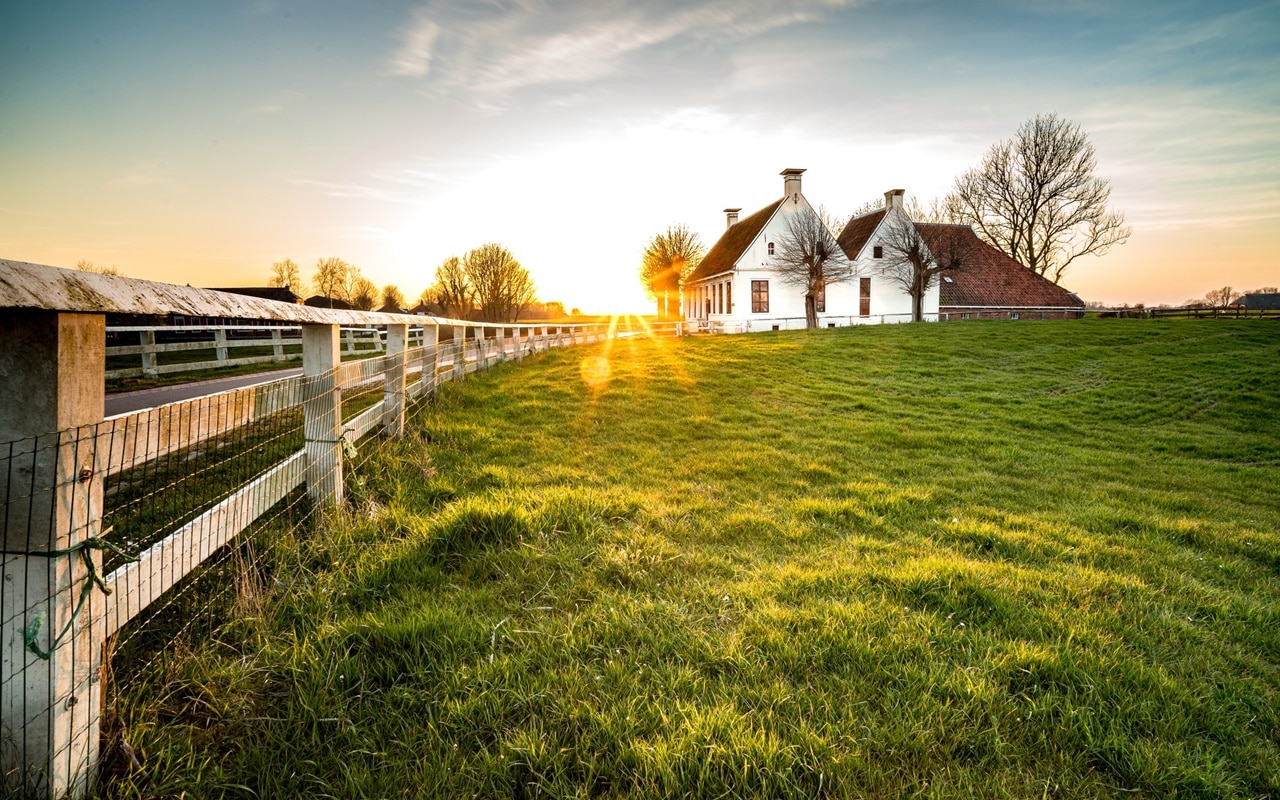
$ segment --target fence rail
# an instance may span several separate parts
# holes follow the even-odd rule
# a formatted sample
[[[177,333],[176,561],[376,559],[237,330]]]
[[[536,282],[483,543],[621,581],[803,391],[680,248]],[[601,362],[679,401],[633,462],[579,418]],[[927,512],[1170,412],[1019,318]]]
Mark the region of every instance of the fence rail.
[[[0,532],[3,541],[0,621],[0,791],[7,795],[76,796],[90,792],[101,753],[106,655],[152,637],[157,614],[170,610],[187,626],[204,614],[191,587],[242,551],[247,532],[344,501],[344,467],[357,455],[356,442],[375,431],[394,438],[403,432],[406,409],[447,382],[496,364],[559,348],[648,333],[682,333],[679,322],[656,331],[638,324],[516,325],[301,308],[252,299],[231,301],[200,290],[0,261],[0,429]],[[158,372],[160,355],[213,348],[220,366],[237,362],[235,347],[273,347],[268,361],[299,350],[304,374],[106,419],[102,412],[107,358],[138,357]],[[113,329],[113,339],[134,335],[137,343],[107,347],[106,312],[181,314],[275,322],[277,327],[206,326],[197,330]],[[366,357],[342,362],[343,350]]]

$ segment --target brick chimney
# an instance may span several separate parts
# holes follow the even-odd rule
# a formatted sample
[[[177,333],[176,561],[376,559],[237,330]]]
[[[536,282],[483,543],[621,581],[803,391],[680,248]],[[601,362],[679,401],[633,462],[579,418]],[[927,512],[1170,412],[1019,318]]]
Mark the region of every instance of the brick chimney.
[[[807,170],[800,168],[789,168],[784,170],[780,173],[784,178],[784,197],[795,200],[797,195],[801,194],[801,175]]]
[[[903,209],[905,190],[901,189],[894,189],[884,192],[886,209],[894,208]]]
[[[740,208],[726,208],[725,210],[727,221],[727,228],[730,228],[738,222],[739,216]]]

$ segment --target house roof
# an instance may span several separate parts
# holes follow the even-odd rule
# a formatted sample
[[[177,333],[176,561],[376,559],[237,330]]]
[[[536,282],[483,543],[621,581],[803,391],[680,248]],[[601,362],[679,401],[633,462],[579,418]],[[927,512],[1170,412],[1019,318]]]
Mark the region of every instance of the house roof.
[[[1230,303],[1233,306],[1243,306],[1246,310],[1280,309],[1280,293],[1248,293]]]
[[[316,295],[305,299],[304,305],[312,307],[348,310],[353,310],[354,306],[340,299],[332,298],[322,295]]]
[[[879,226],[885,216],[887,209],[882,209],[850,219],[836,240],[849,259],[855,259],[863,249],[874,232]]]
[[[764,208],[741,220],[727,229],[691,274],[686,282],[693,282],[731,271],[742,256],[759,235],[761,231],[786,198],[781,198]]]
[[[290,303],[297,303],[301,298],[287,287],[209,287],[214,291],[216,291]]]
[[[959,236],[968,241],[961,242],[970,252],[971,258],[969,267],[945,273],[940,283],[939,306],[944,307],[1063,307],[1084,308],[1084,303],[1079,297],[1020,264],[996,248],[978,238],[969,226],[915,223],[926,243],[932,250],[942,236]]]

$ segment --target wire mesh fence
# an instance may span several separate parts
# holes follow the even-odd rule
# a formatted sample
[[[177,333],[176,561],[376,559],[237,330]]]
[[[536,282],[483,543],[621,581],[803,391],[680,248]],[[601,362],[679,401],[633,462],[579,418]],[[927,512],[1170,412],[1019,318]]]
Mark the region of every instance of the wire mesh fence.
[[[388,326],[383,354],[343,363],[338,326],[309,325],[303,336],[304,374],[102,420],[66,430],[0,443],[0,532],[3,536],[3,593],[0,598],[0,789],[5,796],[85,795],[99,776],[105,781],[138,767],[129,739],[131,706],[119,699],[135,687],[162,692],[169,658],[190,643],[215,639],[233,650],[244,646],[240,624],[257,616],[309,569],[300,559],[324,508],[342,504],[349,484],[359,485],[363,460],[358,442],[370,433],[401,434],[406,412],[432,395],[440,382],[547,349],[630,335],[626,327],[505,327],[455,324],[414,340],[406,326]]]

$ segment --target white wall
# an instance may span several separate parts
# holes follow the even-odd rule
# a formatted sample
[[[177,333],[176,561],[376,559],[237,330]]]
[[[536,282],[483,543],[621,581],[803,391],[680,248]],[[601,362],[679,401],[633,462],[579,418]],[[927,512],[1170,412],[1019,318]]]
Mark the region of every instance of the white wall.
[[[768,243],[778,243],[787,226],[787,218],[796,213],[813,212],[801,194],[799,202],[785,202],[738,261],[736,271],[689,288],[691,302],[685,306],[690,318],[725,323],[735,323],[805,317],[804,288],[785,284],[773,267],[777,260],[768,254]],[[825,312],[819,314],[819,325],[874,324],[911,321],[911,298],[899,285],[877,274],[876,261],[872,256],[877,237],[873,235],[864,251],[865,255],[854,262],[858,274],[851,281],[827,286]],[[720,312],[718,299],[713,301],[711,315],[706,315],[703,300],[705,290],[722,284],[731,284],[732,309]],[[769,312],[752,313],[751,284],[753,280],[769,280]],[[861,277],[871,277],[871,311],[867,317],[859,316]],[[935,284],[926,294],[924,304],[925,319],[937,320],[939,289]]]

